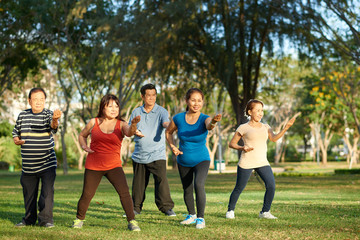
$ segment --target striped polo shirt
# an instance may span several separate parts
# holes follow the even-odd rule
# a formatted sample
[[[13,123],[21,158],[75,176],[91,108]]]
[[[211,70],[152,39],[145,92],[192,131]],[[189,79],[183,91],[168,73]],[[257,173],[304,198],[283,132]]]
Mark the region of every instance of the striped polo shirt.
[[[19,115],[12,133],[13,137],[19,137],[26,142],[21,146],[22,166],[23,173],[29,174],[38,173],[52,168],[56,168],[57,164],[57,161],[54,149],[53,133],[57,133],[57,129],[52,129],[51,124],[53,112],[45,108],[41,113],[33,113],[31,109],[28,109],[21,112]]]

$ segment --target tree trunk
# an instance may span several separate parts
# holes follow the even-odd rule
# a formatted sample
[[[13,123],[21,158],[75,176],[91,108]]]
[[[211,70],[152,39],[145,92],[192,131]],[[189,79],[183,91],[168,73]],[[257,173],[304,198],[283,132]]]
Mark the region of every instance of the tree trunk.
[[[65,98],[65,110],[63,113],[63,122],[61,132],[62,151],[63,165],[63,174],[66,175],[68,174],[68,165],[67,160],[66,147],[65,136],[67,129],[67,125],[68,115],[70,103],[69,96],[65,86],[63,82],[61,71],[62,67],[61,66],[61,58],[62,60],[61,54],[58,55],[60,55],[59,59],[57,63],[57,76],[60,83],[62,87]]]
[[[87,153],[84,151],[83,150],[80,145],[78,140],[78,136],[76,131],[75,128],[72,127],[71,130],[71,136],[77,148],[79,153],[78,164],[78,169],[81,170],[82,170],[83,165],[83,161],[85,156]]]
[[[213,136],[214,141],[213,139],[213,146],[211,150],[209,144],[210,143],[208,143],[210,139],[209,137],[207,141],[206,140],[206,145],[208,149],[210,156],[210,168],[214,168],[215,155],[217,150],[219,140],[219,136],[215,134]]]
[[[65,137],[67,126],[68,113],[69,109],[69,105],[67,103],[66,108],[66,109],[63,113],[64,117],[63,118],[63,122],[61,132],[61,136],[62,150],[63,168],[63,174],[66,175],[68,174],[68,165],[67,161],[66,146]]]
[[[356,164],[358,159],[358,154],[357,145],[359,140],[359,136],[353,137],[353,143],[351,143],[351,141],[348,135],[346,134],[344,134],[343,138],[345,143],[347,146],[349,150],[349,154],[348,155],[350,158],[349,165],[349,169],[351,169],[353,164]]]
[[[68,168],[67,159],[66,150],[65,135],[65,131],[62,130],[61,133],[62,150],[63,166],[63,174],[66,175],[68,174]]]
[[[331,123],[329,127],[325,132],[325,134],[323,138],[320,136],[319,139],[319,143],[321,151],[322,157],[322,161],[323,165],[327,165],[327,150],[333,135],[333,133],[330,133],[330,129],[332,124]]]
[[[306,161],[307,145],[307,140],[305,136],[303,138],[304,148],[303,161]]]
[[[275,142],[275,149],[274,164],[276,165],[280,163],[280,159],[282,163],[284,161],[282,157],[284,152],[285,152],[285,136],[282,137],[282,138]]]
[[[327,150],[331,140],[333,136],[333,134],[331,131],[332,124],[329,125],[324,134],[324,136],[322,136],[321,132],[321,128],[319,123],[311,123],[310,126],[311,130],[314,135],[316,140],[316,145],[317,143],[320,148],[322,157],[322,164],[326,166],[327,164]]]
[[[322,149],[321,147],[321,150],[322,162],[325,167],[327,164],[327,151]]]

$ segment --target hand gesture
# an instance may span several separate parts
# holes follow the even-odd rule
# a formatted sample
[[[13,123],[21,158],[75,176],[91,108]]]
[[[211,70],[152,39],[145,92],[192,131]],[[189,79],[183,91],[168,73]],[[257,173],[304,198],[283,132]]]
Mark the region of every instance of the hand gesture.
[[[243,151],[246,152],[252,151],[254,148],[252,147],[244,146]]]
[[[137,129],[135,133],[135,135],[142,138],[143,137],[145,137],[145,135],[143,135],[143,133],[139,130]]]
[[[131,120],[131,124],[137,124],[139,121],[140,123],[141,117],[139,116],[137,116]]]
[[[53,119],[56,120],[60,118],[62,114],[61,110],[57,109],[55,111],[54,109],[53,115]]]
[[[173,146],[171,149],[172,151],[175,155],[176,156],[183,154],[184,153],[177,148],[178,147]]]
[[[287,129],[289,129],[294,123],[296,119],[301,113],[302,112],[299,112],[295,114],[287,123],[285,127]]]
[[[23,145],[25,142],[25,140],[22,140],[18,138],[20,137],[17,137],[13,138],[14,143],[17,145]]]
[[[82,149],[86,152],[90,153],[94,153],[96,151],[94,151],[89,147],[87,145],[83,145],[85,146],[82,146]]]
[[[220,114],[216,114],[218,115],[215,115],[211,121],[211,122],[215,123],[220,121],[222,117],[222,115]]]

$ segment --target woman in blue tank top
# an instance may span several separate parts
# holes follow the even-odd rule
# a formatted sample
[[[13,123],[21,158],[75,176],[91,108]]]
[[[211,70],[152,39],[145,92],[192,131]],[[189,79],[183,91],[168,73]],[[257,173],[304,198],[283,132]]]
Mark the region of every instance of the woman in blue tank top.
[[[204,94],[200,89],[192,88],[187,91],[185,99],[187,106],[186,111],[175,115],[169,125],[166,131],[166,138],[173,152],[177,157],[178,168],[184,191],[184,200],[187,207],[188,215],[180,224],[186,225],[196,223],[196,228],[201,229],[205,227],[204,213],[206,201],[205,186],[205,181],[207,176],[210,163],[210,158],[209,153],[206,147],[206,140],[208,131],[214,128],[217,122],[221,120],[221,113],[212,118],[202,113],[201,114],[204,98]],[[177,129],[180,142],[179,148],[174,145],[173,134]],[[195,210],[193,191],[195,187],[197,216]]]

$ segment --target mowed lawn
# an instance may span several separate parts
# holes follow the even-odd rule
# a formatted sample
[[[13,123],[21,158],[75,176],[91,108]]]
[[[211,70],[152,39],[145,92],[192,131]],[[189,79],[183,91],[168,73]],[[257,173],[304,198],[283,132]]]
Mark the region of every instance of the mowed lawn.
[[[0,239],[140,239],[144,240],[155,239],[360,239],[360,175],[291,176],[276,176],[277,189],[271,212],[279,218],[275,220],[258,219],[258,214],[262,206],[264,187],[252,176],[238,202],[235,212],[236,219],[225,219],[229,197],[235,183],[236,173],[216,174],[209,174],[206,184],[207,200],[205,215],[206,229],[197,230],[194,225],[182,227],[179,223],[187,212],[183,199],[183,194],[178,172],[174,170],[169,170],[168,175],[172,197],[175,203],[176,217],[167,217],[157,210],[154,200],[153,180],[150,181],[142,214],[137,216],[142,232],[131,232],[127,230],[127,224],[117,193],[104,177],[90,205],[83,229],[72,229],[71,225],[76,213],[77,202],[81,194],[83,175],[83,171],[72,171],[65,177],[60,169],[55,184],[54,228],[50,229],[35,227],[15,228],[14,225],[20,221],[24,213],[22,190],[20,183],[20,173],[0,172]],[[131,185],[132,174],[129,167],[127,173],[128,184]]]

